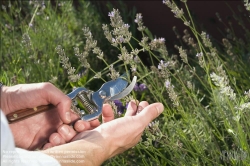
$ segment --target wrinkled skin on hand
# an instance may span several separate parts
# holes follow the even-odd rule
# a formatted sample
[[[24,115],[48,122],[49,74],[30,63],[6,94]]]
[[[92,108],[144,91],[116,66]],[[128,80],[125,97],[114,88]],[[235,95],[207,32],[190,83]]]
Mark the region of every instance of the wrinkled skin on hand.
[[[48,142],[50,135],[58,130],[58,131],[63,128],[59,128],[64,124],[69,124],[73,121],[77,120],[79,117],[70,110],[71,103],[71,99],[50,83],[37,83],[33,84],[22,84],[10,87],[2,86],[1,99],[1,108],[5,115],[12,112],[22,109],[33,108],[38,106],[52,104],[56,106],[55,110],[51,110],[12,124],[10,124],[16,146],[22,148],[30,150],[41,148],[44,144]],[[94,128],[100,124],[98,120],[97,120],[90,123],[82,121],[77,121],[74,126],[78,132]],[[57,145],[70,141],[71,140],[67,139],[60,142],[57,141]],[[77,133],[68,133],[67,138],[72,137]],[[56,140],[53,141],[56,142]]]
[[[142,134],[144,130],[152,120],[156,118],[162,112],[164,108],[161,103],[156,103],[148,105],[146,101],[140,102],[139,106],[133,101],[129,103],[127,111],[124,117],[119,118],[114,120],[110,119],[106,119],[104,123],[94,129],[83,132],[78,133],[70,142],[66,144],[53,147],[47,150],[42,151],[46,154],[50,155],[50,152],[53,151],[60,157],[58,158],[64,158],[64,154],[60,153],[55,152],[62,151],[80,151],[84,152],[84,157],[79,159],[84,160],[84,165],[100,165],[106,160],[136,145],[140,139]],[[138,108],[143,108],[138,113]],[[68,164],[60,163],[64,166]],[[73,163],[76,165],[80,165],[82,164]],[[107,109],[108,111],[111,107]]]
[[[106,149],[109,158],[121,153],[130,148],[136,145],[139,141],[144,130],[152,120],[156,118],[164,109],[162,103],[156,103],[149,105],[145,100],[139,103],[138,107],[135,102],[130,102],[126,113],[124,117],[113,120],[107,123],[105,123],[92,130],[80,133],[75,136],[71,141],[75,141],[83,139],[88,140],[95,142],[96,139],[102,138],[102,140],[106,140],[104,144],[104,148]],[[92,133],[95,133],[92,135],[96,135],[96,133],[99,133],[99,138],[91,137]],[[138,108],[144,108],[138,112]]]

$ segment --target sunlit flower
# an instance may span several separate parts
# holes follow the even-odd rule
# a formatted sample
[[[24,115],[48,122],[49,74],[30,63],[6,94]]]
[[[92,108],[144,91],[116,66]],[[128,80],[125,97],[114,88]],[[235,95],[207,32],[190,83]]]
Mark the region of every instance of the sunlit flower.
[[[165,42],[165,38],[159,38],[159,41],[164,43]]]
[[[163,4],[167,4],[168,3],[166,2],[170,0],[164,0],[163,1],[162,0]]]
[[[162,69],[166,68],[169,64],[169,62],[165,62],[162,60],[161,60],[158,66],[158,69]]]
[[[199,53],[198,54],[197,52],[196,57],[202,57],[203,55],[203,53],[201,52]]]
[[[169,88],[171,84],[169,80],[168,79],[165,83],[165,87],[168,88]]]
[[[114,11],[110,12],[108,14],[109,17],[114,17],[114,13],[115,15]]]
[[[126,28],[129,28],[131,26],[128,24],[124,24],[125,29]]]

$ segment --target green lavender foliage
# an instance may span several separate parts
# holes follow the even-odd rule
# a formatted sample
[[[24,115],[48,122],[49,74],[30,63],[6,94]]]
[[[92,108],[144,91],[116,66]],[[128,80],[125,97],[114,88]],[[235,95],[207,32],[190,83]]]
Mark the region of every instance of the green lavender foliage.
[[[124,18],[119,9],[113,9],[107,14],[110,19],[110,24],[101,23],[98,16],[90,22],[81,20],[74,16],[77,12],[69,12],[67,7],[60,9],[60,14],[56,16],[55,11],[50,9],[48,4],[45,9],[52,20],[48,25],[38,14],[34,18],[36,24],[27,28],[36,8],[31,6],[31,13],[23,24],[17,26],[22,35],[15,30],[15,23],[9,15],[5,15],[3,36],[1,41],[4,46],[1,60],[1,70],[2,80],[10,84],[49,80],[55,76],[59,77],[53,83],[58,84],[70,81],[71,85],[85,85],[90,86],[94,81],[103,82],[107,80],[114,79],[125,72],[138,77],[138,81],[147,85],[147,90],[142,93],[134,92],[123,101],[134,98],[150,102],[162,102],[165,107],[164,113],[154,121],[149,124],[144,133],[140,142],[133,148],[107,161],[103,165],[185,165],[248,165],[250,161],[249,133],[250,125],[249,119],[250,103],[250,76],[249,31],[243,23],[250,19],[235,15],[235,18],[246,35],[243,39],[235,35],[229,25],[225,31],[225,35],[220,44],[213,42],[212,36],[208,36],[204,30],[199,30],[189,11],[187,0],[181,0],[183,10],[174,1],[164,0],[163,4],[173,12],[173,16],[183,21],[187,28],[183,31],[182,44],[176,45],[177,54],[170,54],[163,38],[153,38],[143,21],[143,17],[141,13],[136,14],[132,22]],[[99,29],[104,34],[106,47],[107,42],[110,50],[115,50],[116,57],[109,55],[101,46],[105,43],[99,41]],[[150,65],[145,65],[140,58],[141,53],[152,61]],[[17,8],[13,8],[12,17],[18,16],[21,20],[27,17],[19,17]],[[134,24],[142,37],[137,39],[134,34]],[[79,69],[85,69],[87,73],[79,74]],[[249,10],[249,2],[245,1],[245,7]],[[173,30],[178,36],[177,28]],[[81,33],[77,31],[80,25]],[[37,12],[43,8],[39,7]],[[6,21],[10,27],[6,26]],[[16,73],[16,83],[14,78]]]
[[[74,56],[74,48],[84,47],[85,43],[83,41],[84,35],[82,29],[85,25],[87,25],[94,30],[96,36],[100,42],[105,39],[100,29],[102,17],[98,13],[96,7],[92,5],[89,1],[79,1],[77,9],[71,1],[4,1],[1,10],[1,56],[0,60],[1,68],[0,74],[2,82],[7,85],[11,85],[21,83],[42,82],[49,81],[62,89],[66,87],[69,82],[67,73],[72,73],[72,71],[80,75],[89,72],[79,65],[78,59]],[[66,50],[65,54],[70,57],[68,63],[71,63],[71,67],[67,71],[61,67],[60,60],[56,48],[59,44]],[[91,62],[93,65],[98,66],[98,64],[93,56]],[[88,76],[87,74],[82,79],[83,82]]]
[[[171,10],[176,18],[180,18],[189,29],[184,31],[184,38],[185,45],[175,46],[180,55],[169,55],[163,38],[150,39],[145,32],[146,28],[143,24],[141,13],[136,15],[135,21],[138,25],[138,29],[143,35],[143,39],[134,39],[124,28],[126,25],[119,16],[119,11],[114,9],[109,15],[111,19],[110,27],[106,25],[103,27],[106,37],[113,46],[118,48],[121,52],[117,59],[123,61],[125,69],[138,76],[140,81],[148,85],[149,92],[143,96],[145,100],[152,101],[159,101],[165,104],[165,112],[154,122],[152,122],[146,130],[141,141],[137,146],[123,154],[106,162],[104,165],[247,165],[249,162],[249,135],[248,131],[249,125],[248,116],[250,107],[249,98],[249,68],[248,39],[230,38],[228,36],[232,35],[232,29],[227,30],[228,35],[222,40],[223,47],[213,42],[204,31],[198,32],[190,14],[188,9],[187,2],[183,1],[185,9],[180,9],[173,1],[163,1]],[[138,55],[142,51],[148,53],[149,58],[159,60],[157,65],[152,60],[152,66],[149,67],[142,64]],[[136,40],[141,47],[133,48],[129,40]],[[244,25],[240,24],[247,35],[249,30],[244,29]],[[188,31],[192,32],[195,38],[192,38]],[[138,59],[137,62],[133,59]]]
[[[157,101],[163,102],[166,108],[162,116],[150,124],[145,133],[140,143],[132,149],[120,155],[105,162],[104,165],[218,165],[222,164],[227,165],[247,164],[249,162],[248,129],[248,122],[245,118],[248,113],[249,107],[249,90],[243,88],[249,88],[249,77],[242,79],[245,75],[249,76],[247,62],[250,59],[244,54],[236,55],[237,45],[230,45],[229,39],[223,39],[224,49],[218,48],[211,41],[206,32],[198,32],[191,19],[186,2],[184,2],[188,16],[184,15],[184,10],[177,7],[174,2],[168,1],[164,1],[178,19],[182,19],[185,25],[189,27],[195,38],[191,38],[187,29],[185,32],[184,41],[190,48],[185,50],[183,46],[175,46],[180,55],[169,55],[166,47],[164,38],[157,38],[153,39],[148,36],[146,32],[147,28],[143,24],[142,14],[138,13],[134,20],[138,26],[138,31],[142,33],[143,38],[137,39],[132,36],[129,30],[130,25],[123,21],[118,9],[114,9],[108,14],[110,18],[110,25],[103,24],[102,28],[109,43],[120,51],[115,62],[111,64],[107,63],[102,51],[98,46],[92,49],[94,54],[108,66],[98,72],[91,70],[96,73],[96,78],[102,78],[102,76],[107,75],[112,79],[116,78],[120,75],[120,71],[125,71],[139,77],[139,81],[148,85],[148,93],[142,95],[134,93],[134,98],[138,98],[145,99],[152,102]],[[145,66],[139,57],[140,52],[147,52],[152,62],[151,66]],[[134,48],[130,40],[138,42],[138,47]],[[92,36],[90,38],[86,36],[86,41],[92,41]],[[239,73],[236,78],[232,72]],[[231,67],[231,62],[234,62],[235,66]],[[242,80],[248,83],[242,85]],[[239,55],[242,58],[234,58]],[[241,52],[245,53],[246,49]],[[246,61],[242,60],[246,57]]]

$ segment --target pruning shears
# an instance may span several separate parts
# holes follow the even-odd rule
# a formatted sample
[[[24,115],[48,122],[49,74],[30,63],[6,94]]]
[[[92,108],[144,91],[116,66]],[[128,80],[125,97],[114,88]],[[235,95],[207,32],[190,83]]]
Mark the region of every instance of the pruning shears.
[[[66,95],[71,98],[72,102],[71,106],[71,110],[79,116],[79,118],[85,121],[90,121],[96,119],[101,115],[102,111],[103,104],[109,101],[112,101],[120,99],[128,95],[133,89],[136,83],[137,78],[138,77],[134,76],[130,84],[128,86],[128,80],[127,75],[124,74],[116,79],[107,82],[102,85],[99,90],[95,91],[95,92],[86,88],[82,87],[81,87],[76,88],[70,93]],[[47,105],[37,107],[19,110],[9,114],[6,116],[10,124],[27,118],[35,115],[55,108],[55,106],[51,104]]]

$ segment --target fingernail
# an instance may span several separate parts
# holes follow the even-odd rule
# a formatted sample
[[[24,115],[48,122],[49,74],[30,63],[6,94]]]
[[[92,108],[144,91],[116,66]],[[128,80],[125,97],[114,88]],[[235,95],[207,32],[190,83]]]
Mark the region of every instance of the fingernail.
[[[71,117],[70,112],[66,112],[66,120],[69,122],[71,122]]]
[[[162,113],[164,109],[164,107],[162,103],[158,103],[158,105],[156,107],[158,114],[158,115]]]
[[[79,131],[83,131],[85,129],[85,125],[81,123],[80,124],[79,123],[77,127]]]
[[[57,136],[55,136],[53,140],[53,142],[57,145],[61,144],[60,143],[60,138]]]
[[[139,105],[137,108],[137,110],[136,114],[140,113],[144,108],[143,107]]]
[[[61,131],[63,135],[68,135],[70,131],[69,130],[66,126],[62,126],[60,129],[60,133]]]
[[[136,105],[138,105],[140,103],[136,100],[131,100],[131,104],[132,103]]]

